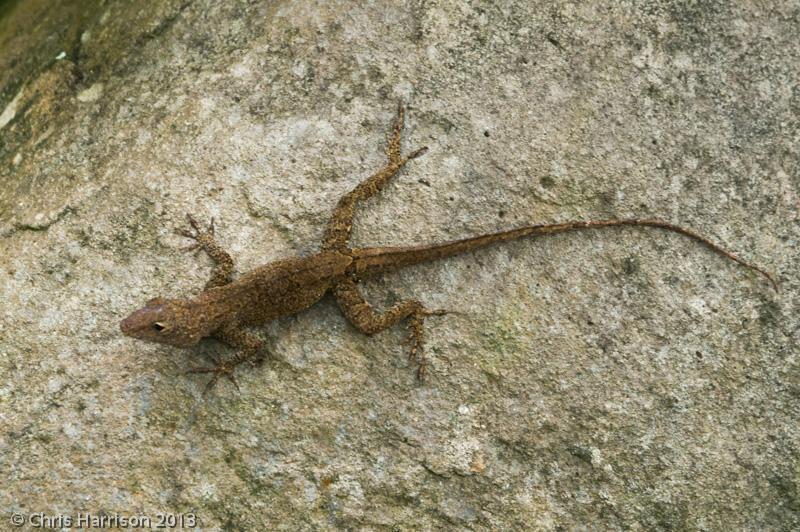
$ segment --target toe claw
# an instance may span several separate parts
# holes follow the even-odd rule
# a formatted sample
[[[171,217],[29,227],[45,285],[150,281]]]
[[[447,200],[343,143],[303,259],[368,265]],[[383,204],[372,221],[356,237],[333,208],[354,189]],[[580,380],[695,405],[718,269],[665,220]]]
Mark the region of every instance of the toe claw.
[[[416,361],[419,350],[419,345],[415,343],[409,351],[408,356],[408,360],[411,361]]]
[[[428,146],[424,146],[409,154],[407,157],[408,160],[412,160],[419,157],[423,155],[428,151]]]
[[[196,367],[185,371],[181,374],[187,375],[185,374],[192,374],[209,373],[214,371],[214,368]]]
[[[233,385],[234,385],[238,392],[241,392],[240,388],[236,379],[233,373],[232,372],[230,373],[226,373],[227,378],[228,378]]]
[[[426,373],[426,364],[423,363],[418,366],[416,373],[417,380],[421,383],[424,382]]]
[[[215,374],[209,381],[206,385],[203,392],[203,396],[205,397],[208,393],[215,385],[218,379],[218,374]]]
[[[200,231],[199,226],[199,225],[194,217],[189,213],[186,214],[189,224],[190,224],[192,228],[199,232]]]

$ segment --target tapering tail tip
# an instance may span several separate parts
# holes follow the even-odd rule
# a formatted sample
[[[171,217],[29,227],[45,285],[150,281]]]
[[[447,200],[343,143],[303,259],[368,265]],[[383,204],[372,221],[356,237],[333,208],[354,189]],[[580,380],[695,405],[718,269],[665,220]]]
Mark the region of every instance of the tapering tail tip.
[[[771,274],[766,271],[759,268],[755,268],[756,270],[769,280],[776,293],[780,293],[780,288],[778,283]]]
[[[779,284],[771,274],[767,271],[751,263],[745,261],[734,255],[726,253],[728,257],[749,269],[756,271],[769,281],[776,293],[780,293]]]

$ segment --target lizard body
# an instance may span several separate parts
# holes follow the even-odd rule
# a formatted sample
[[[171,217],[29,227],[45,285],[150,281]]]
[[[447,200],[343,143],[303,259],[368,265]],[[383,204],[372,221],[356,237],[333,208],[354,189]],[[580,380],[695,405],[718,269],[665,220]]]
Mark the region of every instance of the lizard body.
[[[463,253],[495,243],[529,236],[613,226],[643,226],[659,228],[688,236],[730,259],[762,274],[777,288],[777,284],[768,272],[739,258],[702,236],[686,228],[655,219],[612,219],[535,225],[438,244],[404,247],[349,248],[348,242],[356,206],[376,193],[409,161],[425,153],[426,147],[401,158],[400,141],[404,118],[403,106],[399,106],[397,118],[387,148],[388,164],[341,198],[328,225],[320,252],[310,256],[276,260],[232,280],[233,260],[216,242],[213,218],[208,229],[203,231],[191,215],[186,215],[194,232],[180,230],[178,234],[196,240],[187,250],[202,248],[214,261],[215,266],[204,290],[194,298],[173,299],[155,298],[120,322],[122,332],[131,337],[183,347],[195,346],[202,338],[213,337],[237,349],[237,354],[228,361],[215,361],[215,367],[191,369],[188,373],[212,373],[206,392],[224,375],[236,384],[233,372],[237,365],[257,357],[262,342],[245,328],[260,324],[281,316],[297,313],[313,305],[328,291],[332,292],[347,319],[364,334],[375,334],[408,317],[411,343],[409,357],[418,363],[417,374],[421,380],[425,375],[426,361],[423,352],[423,321],[426,316],[445,314],[443,310],[430,310],[417,300],[402,300],[383,313],[377,313],[363,297],[357,287],[357,279],[389,270]]]

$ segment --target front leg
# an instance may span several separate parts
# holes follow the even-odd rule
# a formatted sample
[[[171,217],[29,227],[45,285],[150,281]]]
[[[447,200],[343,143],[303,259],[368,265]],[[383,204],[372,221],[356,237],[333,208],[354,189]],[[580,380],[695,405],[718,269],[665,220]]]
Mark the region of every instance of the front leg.
[[[187,213],[187,219],[194,232],[182,229],[175,230],[176,234],[195,240],[195,243],[183,249],[187,251],[197,250],[202,248],[215,263],[211,277],[205,286],[206,289],[225,285],[231,281],[231,275],[234,265],[233,259],[216,241],[214,237],[215,233],[214,219],[213,216],[207,230],[202,231],[197,222],[191,214]]]
[[[405,300],[397,303],[383,313],[377,313],[359,292],[355,282],[349,278],[339,281],[332,287],[332,291],[342,311],[349,321],[364,334],[371,335],[384,330],[405,318],[409,318],[409,341],[411,345],[409,352],[409,359],[417,362],[417,377],[420,381],[424,379],[427,368],[427,360],[424,354],[424,335],[423,322],[425,317],[432,315],[442,315],[447,312],[443,310],[427,310],[422,303],[416,300]]]
[[[229,360],[221,361],[214,359],[215,366],[208,368],[194,368],[184,373],[210,373],[214,375],[204,389],[203,395],[207,394],[215,385],[221,376],[225,376],[239,389],[234,373],[235,368],[244,362],[255,359],[262,345],[261,340],[237,324],[231,324],[224,327],[213,335],[214,338],[228,345],[237,349],[236,355]]]

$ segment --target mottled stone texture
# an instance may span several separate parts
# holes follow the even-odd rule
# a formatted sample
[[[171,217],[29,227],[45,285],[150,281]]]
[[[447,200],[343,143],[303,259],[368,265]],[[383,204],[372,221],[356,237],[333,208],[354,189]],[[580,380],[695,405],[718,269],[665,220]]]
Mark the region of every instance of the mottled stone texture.
[[[20,0],[0,3],[0,520],[13,513],[149,515],[194,512],[205,530],[277,529],[477,529],[787,530],[800,528],[800,275],[799,5],[795,2],[679,1],[628,3],[501,1],[312,2]],[[617,229],[520,241],[364,282],[370,300],[381,309],[406,296],[459,313],[428,319],[430,377],[418,386],[402,351],[403,328],[365,338],[346,322],[330,298],[299,316],[279,320],[257,330],[269,347],[268,361],[240,373],[241,392],[224,382],[203,400],[204,377],[179,375],[224,348],[211,342],[189,351],[123,338],[118,320],[151,297],[188,295],[202,286],[211,265],[179,251],[186,242],[172,233],[189,210],[202,220],[217,216],[219,240],[235,255],[239,272],[273,259],[315,251],[336,199],[383,163],[385,139],[399,98],[409,103],[406,148],[431,147],[357,216],[355,245],[429,243],[531,223],[585,218],[647,216],[685,224],[775,273],[782,286],[777,295],[762,279],[682,236],[644,229]]]

